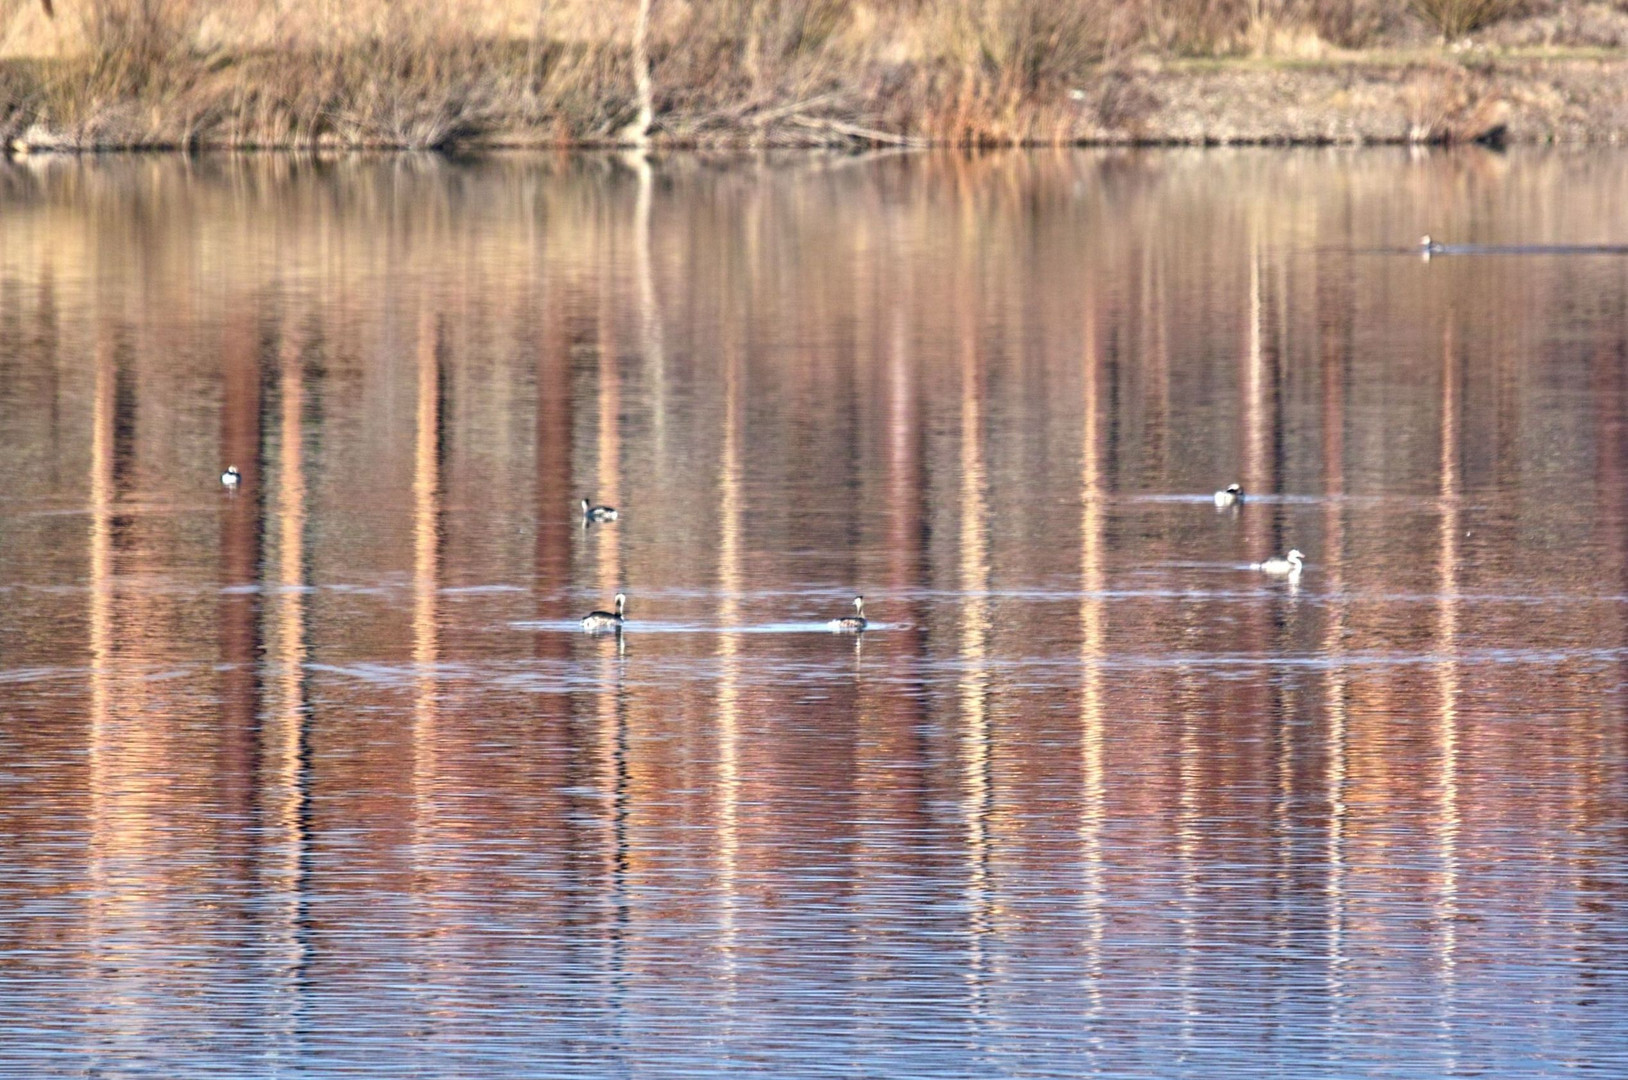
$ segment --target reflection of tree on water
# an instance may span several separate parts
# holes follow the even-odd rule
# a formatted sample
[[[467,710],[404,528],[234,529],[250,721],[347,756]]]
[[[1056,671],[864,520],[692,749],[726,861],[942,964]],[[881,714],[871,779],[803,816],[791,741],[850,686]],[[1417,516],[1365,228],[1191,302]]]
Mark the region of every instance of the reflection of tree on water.
[[[963,321],[961,351],[959,578],[961,613],[960,656],[964,671],[959,681],[962,766],[962,814],[966,836],[966,897],[969,909],[968,964],[975,976],[984,975],[988,940],[997,930],[993,917],[998,905],[992,866],[995,839],[991,834],[994,797],[993,729],[989,705],[990,568],[988,546],[989,517],[985,486],[982,365],[975,327]],[[974,1017],[984,1022],[986,985],[977,976],[969,982]]]
[[[129,839],[120,835],[118,748],[115,731],[116,659],[114,652],[115,562],[114,517],[117,494],[114,463],[116,385],[117,373],[111,328],[99,323],[95,349],[91,412],[89,498],[90,519],[88,565],[88,635],[90,708],[87,738],[89,840],[86,871],[93,897],[106,899],[91,906],[87,918],[89,934],[96,940],[106,940],[123,929],[118,890],[113,887],[113,864]],[[114,995],[109,1004],[122,1004]]]
[[[294,1013],[284,1020],[292,1033],[300,1028],[307,1003],[303,998],[313,954],[311,917],[312,861],[313,708],[310,697],[307,592],[310,583],[307,541],[309,502],[305,451],[306,383],[303,340],[293,332],[293,318],[286,319],[277,361],[278,422],[274,475],[256,469],[245,474],[258,488],[257,477],[274,478],[274,493],[249,492],[257,504],[269,496],[273,497],[276,562],[273,647],[270,651],[277,682],[277,704],[268,741],[269,782],[266,790],[282,858],[278,873],[286,904],[287,961],[282,976],[292,994],[287,998]]]
[[[1457,1019],[1458,991],[1457,963],[1460,811],[1459,804],[1459,669],[1455,658],[1459,648],[1458,635],[1460,506],[1459,375],[1454,339],[1453,312],[1449,310],[1443,332],[1441,374],[1437,613],[1436,622],[1437,680],[1440,696],[1439,719],[1439,886],[1434,933],[1438,944],[1438,977],[1441,983],[1444,1031],[1451,1031]],[[1444,1072],[1458,1072],[1450,1039],[1443,1042],[1449,1048]]]
[[[251,814],[257,811],[259,772],[263,736],[262,635],[260,582],[266,495],[263,462],[265,437],[275,428],[269,416],[263,416],[272,395],[267,384],[275,370],[272,364],[262,364],[260,332],[256,320],[259,304],[229,321],[224,332],[219,463],[236,465],[244,479],[240,492],[225,505],[220,543],[221,580],[224,587],[219,603],[219,634],[222,671],[220,693],[231,776],[224,782],[243,787],[233,798]]]
[[[1101,988],[1088,1006],[1114,1025],[1134,935],[1181,945],[1202,1038],[1218,930],[1210,872],[1239,852],[1255,860],[1237,895],[1269,907],[1264,941],[1316,966],[1305,1007],[1355,1028],[1381,995],[1363,965],[1390,948],[1391,974],[1441,990],[1418,1025],[1465,1026],[1439,1007],[1487,976],[1471,917],[1499,905],[1465,876],[1498,842],[1473,821],[1519,818],[1548,844],[1530,868],[1496,867],[1558,913],[1511,962],[1570,947],[1599,965],[1609,948],[1566,912],[1576,895],[1605,896],[1600,861],[1569,845],[1616,806],[1618,671],[1558,672],[1518,652],[1538,640],[1564,651],[1621,636],[1621,613],[1598,583],[1621,578],[1619,326],[1610,277],[1568,267],[1516,290],[1493,263],[1354,265],[1298,253],[1375,221],[1373,178],[1353,165],[1338,204],[1302,190],[1296,217],[1228,215],[1176,168],[1121,157],[1114,173],[1087,158],[1028,160],[1018,181],[989,161],[891,160],[808,173],[771,163],[754,176],[663,165],[607,185],[594,164],[481,166],[415,218],[421,176],[396,175],[392,217],[293,169],[261,215],[211,216],[213,164],[200,162],[186,191],[143,180],[163,215],[129,215],[133,244],[95,248],[98,288],[141,274],[142,315],[95,329],[55,297],[57,329],[12,346],[0,400],[15,431],[73,465],[71,491],[25,455],[7,477],[22,498],[64,499],[85,517],[11,515],[0,538],[8,568],[59,575],[41,553],[65,547],[93,588],[29,593],[55,620],[4,609],[8,643],[85,677],[86,799],[41,794],[38,810],[94,814],[86,875],[166,854],[152,826],[189,794],[144,787],[146,770],[180,770],[174,687],[220,695],[214,746],[223,821],[261,806],[259,839],[219,837],[231,857],[279,882],[308,872],[313,761],[340,814],[365,823],[358,859],[398,859],[406,796],[420,797],[421,885],[445,894],[455,871],[428,856],[459,827],[437,796],[482,737],[507,746],[517,795],[470,807],[469,829],[495,832],[523,816],[556,894],[537,900],[538,924],[598,920],[562,948],[604,988],[637,988],[642,959],[661,953],[643,885],[665,873],[647,854],[680,813],[708,816],[682,855],[707,868],[734,1009],[753,1003],[757,884],[784,870],[778,815],[862,853],[831,889],[849,889],[909,834],[949,840],[911,858],[912,887],[937,888],[964,921],[940,951],[981,974],[976,1006],[998,1020],[1021,945],[1083,930],[1072,986]],[[503,630],[510,617],[580,612],[571,592],[684,579],[660,599],[736,626],[757,591],[844,585],[849,574],[906,630],[817,645],[830,702],[795,715],[854,728],[815,753],[783,727],[754,734],[800,690],[758,682],[759,636],[720,635],[716,684],[657,689],[630,665],[687,645],[628,634],[631,647]],[[1063,928],[1003,911],[1027,839],[1051,812],[1082,862]],[[1253,489],[1322,499],[1194,515],[1141,494],[1212,490],[1243,460]],[[1288,541],[1312,556],[1300,596],[1248,593],[1215,565],[1284,550]],[[28,239],[13,214],[2,220],[3,304],[38,305]],[[370,709],[411,719],[413,761],[367,759]],[[79,934],[170,928],[97,890]],[[574,498],[617,499],[637,504],[625,527],[577,535]],[[411,618],[375,619],[357,578],[410,583]],[[411,661],[396,691],[371,691],[347,664]],[[74,240],[61,204],[24,208],[63,250]],[[251,477],[237,500],[213,499],[212,476],[229,458]],[[308,910],[261,907],[291,951]],[[395,347],[428,310],[438,355]],[[1383,905],[1394,894],[1425,904],[1404,935]],[[276,334],[247,317],[257,289],[277,297]],[[1420,314],[1449,295],[1457,304],[1446,342],[1438,315],[1421,341]],[[520,682],[570,681],[528,697],[485,675],[488,662]],[[115,211],[126,196],[95,169],[78,179]],[[1559,279],[1584,299],[1544,331]],[[224,354],[224,401],[171,391],[213,379]],[[45,716],[66,708],[22,683],[10,691]],[[460,879],[475,904],[504,908],[496,885]],[[460,584],[518,586],[531,594],[454,596]],[[1562,601],[1518,606],[1474,592],[1482,587]],[[310,679],[343,705],[312,720]],[[175,668],[166,688],[136,678],[157,657]],[[217,286],[191,262],[205,248],[226,267]],[[1008,659],[1041,673],[1008,697]],[[181,606],[206,612],[204,634],[182,632]],[[798,802],[815,769],[830,805]],[[1025,793],[1079,785],[1066,807]],[[1477,725],[1482,707],[1537,719]],[[1140,222],[1134,252],[1109,215]],[[1510,662],[1478,663],[1481,648],[1515,650]],[[276,262],[289,277],[268,292],[263,267]],[[946,213],[972,238],[947,247]],[[318,238],[309,211],[337,208]]]
[[[1348,772],[1347,719],[1349,673],[1345,659],[1349,601],[1345,581],[1345,391],[1353,361],[1351,318],[1332,314],[1319,339],[1321,458],[1320,484],[1325,496],[1321,513],[1321,591],[1326,599],[1323,632],[1316,645],[1328,662],[1322,682],[1323,740],[1326,758],[1322,773],[1322,798],[1326,808],[1323,851],[1324,893],[1324,977],[1322,990],[1334,1031],[1345,1031],[1349,995],[1345,983],[1348,908],[1347,885]]]
[[[632,828],[633,799],[632,770],[629,748],[629,703],[622,681],[622,659],[614,650],[604,648],[600,663],[600,704],[599,716],[604,792],[608,797],[609,917],[606,923],[606,975],[613,1018],[621,1022],[629,992],[629,950],[638,943],[631,894],[635,871]]]
[[[417,900],[432,923],[437,920],[435,893],[448,884],[439,881],[434,867],[445,842],[441,822],[438,665],[440,661],[438,594],[441,583],[441,560],[444,436],[446,374],[442,357],[443,343],[440,321],[425,301],[417,325],[413,456],[412,461],[412,612],[413,719],[411,731],[414,877],[419,880]]]
[[[654,175],[650,159],[643,153],[632,153],[626,157],[637,177],[638,185],[634,224],[634,270],[637,283],[640,346],[643,354],[645,382],[652,397],[650,412],[654,436],[655,461],[666,463],[667,401],[668,381],[660,305],[652,262],[652,243],[654,199]]]
[[[630,893],[642,868],[635,841],[637,778],[645,769],[631,758],[629,727],[639,719],[622,682],[624,673],[623,638],[618,633],[616,650],[602,648],[599,663],[598,728],[601,789],[609,799],[609,909],[606,927],[606,973],[614,1023],[626,1022],[624,1012],[631,987],[630,955],[638,949],[641,937]],[[639,297],[639,340],[644,362],[646,386],[652,390],[651,419],[660,446],[660,433],[665,430],[665,370],[661,343],[660,318],[651,265],[652,168],[646,155],[637,153],[626,155],[638,178],[638,193],[633,220],[634,271]],[[598,358],[597,501],[618,507],[622,500],[622,381],[614,333],[603,333]],[[623,531],[618,527],[599,536],[593,550],[602,594],[623,588],[625,571],[622,555]],[[601,328],[614,326],[614,292],[606,287],[602,300]]]
[[[717,734],[716,803],[719,924],[719,942],[725,990],[723,1022],[732,1027],[739,975],[740,859],[740,821],[741,635],[727,629],[718,638],[719,672],[716,712]],[[740,593],[745,586],[742,527],[745,511],[742,452],[744,429],[743,344],[733,333],[723,345],[722,441],[718,471],[718,623],[725,629],[740,625]]]
[[[1095,281],[1087,279],[1082,331],[1081,379],[1082,383],[1080,569],[1080,723],[1081,783],[1079,821],[1086,989],[1089,1023],[1099,1021],[1103,1007],[1103,952],[1107,923],[1103,830],[1107,811],[1104,762],[1105,706],[1104,665],[1107,658],[1107,630],[1105,548],[1106,521],[1102,506],[1105,499],[1100,422],[1102,368],[1098,337]]]

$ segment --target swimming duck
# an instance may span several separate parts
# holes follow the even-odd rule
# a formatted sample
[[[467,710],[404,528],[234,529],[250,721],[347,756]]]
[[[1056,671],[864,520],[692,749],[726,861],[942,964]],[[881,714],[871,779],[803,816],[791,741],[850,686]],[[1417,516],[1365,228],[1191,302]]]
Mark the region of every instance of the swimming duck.
[[[235,464],[227,467],[220,477],[220,481],[223,486],[230,490],[235,490],[241,482],[241,474]]]
[[[1272,557],[1260,563],[1251,564],[1251,569],[1275,576],[1297,576],[1301,573],[1304,563],[1304,554],[1297,549],[1292,548],[1282,557]]]
[[[1239,483],[1231,483],[1224,489],[1214,493],[1214,502],[1217,507],[1223,508],[1240,504],[1244,498],[1244,490]]]
[[[868,625],[868,620],[864,617],[863,606],[864,600],[863,596],[855,596],[853,603],[856,611],[855,615],[841,617],[830,620],[827,625],[834,631],[847,632],[857,632],[864,631]]]
[[[617,593],[614,597],[614,612],[594,610],[580,620],[583,631],[600,632],[611,630],[620,632],[624,624],[625,593]]]
[[[597,506],[590,506],[589,501],[585,498],[580,500],[584,522],[604,522],[617,520],[618,512],[614,507],[601,505]]]

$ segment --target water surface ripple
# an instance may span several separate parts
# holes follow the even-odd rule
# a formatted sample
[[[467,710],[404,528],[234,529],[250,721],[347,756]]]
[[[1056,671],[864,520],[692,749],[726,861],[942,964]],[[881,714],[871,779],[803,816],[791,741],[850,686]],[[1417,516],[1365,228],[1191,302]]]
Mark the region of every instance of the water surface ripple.
[[[1628,157],[1615,153],[1177,152],[849,158],[132,159],[0,161],[0,1034],[0,1075],[24,1077],[1383,1077],[1628,1075],[1628,274],[1610,246],[1628,236]],[[1545,258],[1384,257],[1425,231],[1476,252],[1545,244]],[[588,637],[575,620],[627,592],[626,632]],[[1305,573],[1274,580],[1249,566],[1297,546]],[[621,507],[619,521],[583,527],[580,498]],[[830,633],[861,592],[872,630]],[[1218,511],[1210,493],[1237,480],[1244,504]],[[218,487],[226,463],[244,472],[236,496]]]

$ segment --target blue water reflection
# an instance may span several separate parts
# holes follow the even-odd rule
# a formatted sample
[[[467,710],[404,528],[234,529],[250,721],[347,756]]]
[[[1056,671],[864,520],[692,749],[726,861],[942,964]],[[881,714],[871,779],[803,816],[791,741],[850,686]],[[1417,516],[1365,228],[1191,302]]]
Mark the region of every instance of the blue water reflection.
[[[92,1076],[1521,1077],[1628,1073],[1628,741],[1623,736],[1628,617],[1628,280],[1614,257],[1422,259],[1373,256],[1428,229],[1480,245],[1590,245],[1628,233],[1621,155],[1189,152],[743,160],[503,156],[472,162],[115,159],[0,163],[0,782],[0,1074]],[[626,591],[626,632],[590,637],[575,620]],[[1306,572],[1273,580],[1249,565],[1297,546]],[[859,592],[874,623],[861,635],[828,630]],[[581,497],[621,508],[618,521],[582,527]],[[1209,493],[1236,480],[1247,500],[1218,512]],[[218,488],[225,463],[244,471],[236,496]]]

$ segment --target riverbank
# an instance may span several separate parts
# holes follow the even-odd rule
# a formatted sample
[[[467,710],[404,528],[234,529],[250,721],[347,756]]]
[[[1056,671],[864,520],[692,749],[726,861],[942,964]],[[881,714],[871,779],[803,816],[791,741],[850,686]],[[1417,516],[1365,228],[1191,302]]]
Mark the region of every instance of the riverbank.
[[[123,29],[116,43],[0,56],[0,143],[14,153],[136,149],[317,148],[452,148],[634,145],[723,148],[865,145],[1393,144],[1466,142],[1613,143],[1628,141],[1628,18],[1584,7],[1598,18],[1506,21],[1448,47],[1400,30],[1364,49],[1335,48],[1307,33],[1256,34],[1253,48],[1216,38],[1205,56],[1049,36],[998,48],[981,39],[951,48],[920,32],[912,47],[830,31],[818,43],[765,49],[761,37],[655,32],[646,55],[617,24],[595,36],[403,30],[349,36],[326,45],[303,38],[271,47],[264,38]],[[649,97],[640,97],[641,70],[649,73]]]

